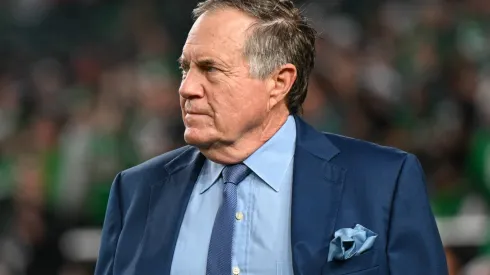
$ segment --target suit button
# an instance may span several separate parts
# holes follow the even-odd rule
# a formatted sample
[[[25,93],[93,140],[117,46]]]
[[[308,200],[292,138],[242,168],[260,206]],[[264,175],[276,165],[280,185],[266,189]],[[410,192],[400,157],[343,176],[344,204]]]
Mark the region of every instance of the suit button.
[[[234,275],[236,275],[240,274],[240,269],[237,267],[233,267],[232,271]]]
[[[243,219],[244,217],[243,213],[241,212],[237,212],[235,216],[236,220],[240,220],[239,221]]]

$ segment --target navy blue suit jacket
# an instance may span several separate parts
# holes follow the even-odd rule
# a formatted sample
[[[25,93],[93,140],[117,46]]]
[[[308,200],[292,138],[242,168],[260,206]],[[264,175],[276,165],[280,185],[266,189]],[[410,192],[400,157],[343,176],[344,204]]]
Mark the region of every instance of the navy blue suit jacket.
[[[381,274],[404,275],[448,275],[442,244],[428,200],[423,171],[416,157],[402,151],[336,135],[320,133],[307,124],[301,118],[296,117],[297,137],[294,161],[291,230],[292,263],[295,275],[370,275]],[[195,147],[187,146],[162,155],[118,174],[113,183],[103,229],[100,252],[95,275],[169,275],[175,246],[188,201],[205,159]],[[379,234],[371,250],[345,261],[327,262],[329,246],[335,231],[341,228],[350,228],[360,224]]]

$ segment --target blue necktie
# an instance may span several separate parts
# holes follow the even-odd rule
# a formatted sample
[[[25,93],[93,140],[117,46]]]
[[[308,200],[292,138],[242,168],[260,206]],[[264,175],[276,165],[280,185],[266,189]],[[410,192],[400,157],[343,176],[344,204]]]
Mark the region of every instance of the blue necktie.
[[[243,163],[239,163],[231,166],[227,166],[222,170],[222,175],[224,183],[223,200],[215,219],[208,250],[207,266],[206,271],[206,275],[230,275],[232,271],[232,252],[233,234],[235,222],[235,215],[237,204],[237,185],[247,177],[251,170]]]

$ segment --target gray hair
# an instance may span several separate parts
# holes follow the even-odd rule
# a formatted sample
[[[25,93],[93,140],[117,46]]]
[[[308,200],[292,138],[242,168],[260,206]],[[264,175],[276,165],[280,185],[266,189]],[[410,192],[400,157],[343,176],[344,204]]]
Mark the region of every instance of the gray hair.
[[[288,94],[286,100],[287,107],[291,114],[296,114],[302,112],[302,105],[307,95],[309,75],[314,66],[316,33],[307,20],[290,0],[205,0],[197,5],[193,12],[194,21],[205,12],[223,8],[234,8],[256,19],[256,23],[252,25],[251,31],[244,47],[244,55],[249,63],[251,76],[257,78],[264,79],[272,74],[277,68],[288,63],[295,65],[297,72],[297,77]]]

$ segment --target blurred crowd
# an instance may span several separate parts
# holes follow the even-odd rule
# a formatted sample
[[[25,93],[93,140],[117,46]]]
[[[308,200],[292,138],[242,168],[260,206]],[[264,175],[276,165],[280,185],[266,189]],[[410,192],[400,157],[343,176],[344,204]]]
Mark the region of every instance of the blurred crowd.
[[[0,0],[0,275],[58,275],[92,274],[93,262],[79,262],[67,256],[67,251],[78,248],[63,249],[63,236],[75,228],[101,228],[110,186],[117,172],[184,144],[177,90],[180,80],[177,59],[191,24],[191,12],[197,0],[126,1],[78,0]],[[418,155],[427,175],[428,189],[434,212],[439,219],[479,214],[486,215],[490,199],[490,0],[330,0],[297,1],[319,32],[316,67],[311,78],[309,92],[304,108],[304,118],[320,130],[342,134],[400,148]],[[490,275],[490,231],[476,244],[445,245],[452,274]]]

